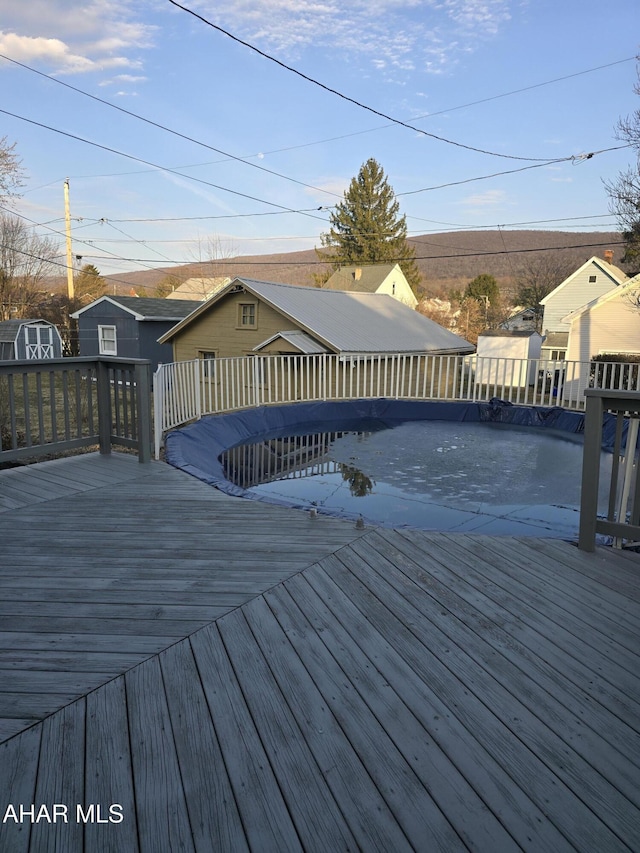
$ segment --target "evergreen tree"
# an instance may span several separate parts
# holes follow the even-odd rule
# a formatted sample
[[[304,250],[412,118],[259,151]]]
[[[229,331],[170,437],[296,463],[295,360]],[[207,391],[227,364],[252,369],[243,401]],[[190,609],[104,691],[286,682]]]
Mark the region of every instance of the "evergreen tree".
[[[74,290],[76,299],[82,304],[86,305],[102,296],[106,293],[107,282],[96,267],[92,264],[85,264],[80,271],[75,277],[74,282]]]
[[[321,244],[329,251],[315,250],[319,259],[331,265],[331,269],[324,275],[317,276],[316,280],[321,283],[341,266],[346,265],[398,262],[408,282],[414,290],[419,287],[422,278],[415,260],[415,250],[406,241],[407,232],[405,215],[399,216],[399,204],[381,166],[371,157],[363,165],[345,193],[343,202],[338,203],[330,216],[331,227],[328,233],[321,234]]]
[[[467,286],[465,290],[465,296],[481,300],[486,296],[491,304],[498,302],[500,295],[500,291],[495,277],[489,274],[484,273],[475,277]]]

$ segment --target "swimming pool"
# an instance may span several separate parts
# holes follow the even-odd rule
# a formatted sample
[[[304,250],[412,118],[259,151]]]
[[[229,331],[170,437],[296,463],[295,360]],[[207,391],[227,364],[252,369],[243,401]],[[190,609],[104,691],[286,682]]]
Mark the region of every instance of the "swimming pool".
[[[367,400],[354,403],[303,404],[250,410],[208,418],[167,436],[167,460],[230,494],[355,519],[377,525],[507,535],[551,536],[572,539],[578,535],[583,419],[582,413],[501,404],[417,403],[407,401]]]

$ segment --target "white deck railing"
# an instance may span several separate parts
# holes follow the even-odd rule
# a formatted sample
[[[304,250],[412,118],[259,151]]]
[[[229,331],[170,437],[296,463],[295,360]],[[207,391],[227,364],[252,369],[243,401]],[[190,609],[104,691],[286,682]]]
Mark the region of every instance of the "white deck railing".
[[[154,379],[155,449],[158,457],[164,432],[207,415],[266,405],[313,401],[370,398],[487,401],[496,397],[520,405],[555,406],[584,410],[584,393],[587,388],[596,387],[612,390],[640,391],[640,371],[615,363],[576,362],[457,356],[398,355],[378,354],[355,358],[323,354],[294,356],[251,356],[210,360],[199,359],[160,365]]]

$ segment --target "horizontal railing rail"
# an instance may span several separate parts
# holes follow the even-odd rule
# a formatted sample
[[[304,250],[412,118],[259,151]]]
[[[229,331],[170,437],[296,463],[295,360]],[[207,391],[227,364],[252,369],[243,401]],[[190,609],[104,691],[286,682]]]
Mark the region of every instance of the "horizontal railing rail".
[[[152,439],[150,391],[150,364],[147,360],[101,357],[97,358],[73,358],[0,362],[0,463],[53,454],[98,444],[101,453],[108,453],[113,445],[137,449],[140,461],[148,461],[151,455]]]
[[[586,551],[595,551],[597,533],[613,537],[613,545],[619,547],[629,547],[640,542],[640,478],[638,474],[638,429],[640,418],[640,393],[634,391],[592,389],[585,391],[586,401],[580,518],[579,548]],[[615,416],[616,424],[612,471],[608,489],[608,510],[605,518],[598,516],[598,497],[601,473],[600,463],[604,415],[608,412]]]
[[[160,365],[154,378],[155,450],[158,457],[164,433],[206,415],[271,404],[380,397],[407,399],[486,401],[496,397],[515,404],[530,406],[556,406],[578,410],[584,409],[584,391],[592,387],[631,391],[640,391],[640,371],[614,363],[577,362],[469,356],[434,355],[374,354],[356,357],[323,354],[292,356],[278,355],[196,360]]]

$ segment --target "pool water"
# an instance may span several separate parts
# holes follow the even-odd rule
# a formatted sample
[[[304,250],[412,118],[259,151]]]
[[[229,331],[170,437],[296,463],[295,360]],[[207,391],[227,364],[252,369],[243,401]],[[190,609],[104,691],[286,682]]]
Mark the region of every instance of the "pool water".
[[[387,429],[364,433],[327,433],[257,445],[243,452],[241,447],[229,452],[225,467],[229,479],[245,487],[254,497],[354,518],[362,517],[365,523],[432,530],[479,532],[495,535],[527,535],[575,538],[578,532],[582,451],[582,445],[560,433],[492,424],[443,421],[412,421]],[[612,456],[603,453],[603,482],[607,481]],[[265,466],[263,450],[267,446],[271,461]],[[602,510],[607,506],[604,493],[600,501]],[[228,462],[234,453],[235,464]]]

